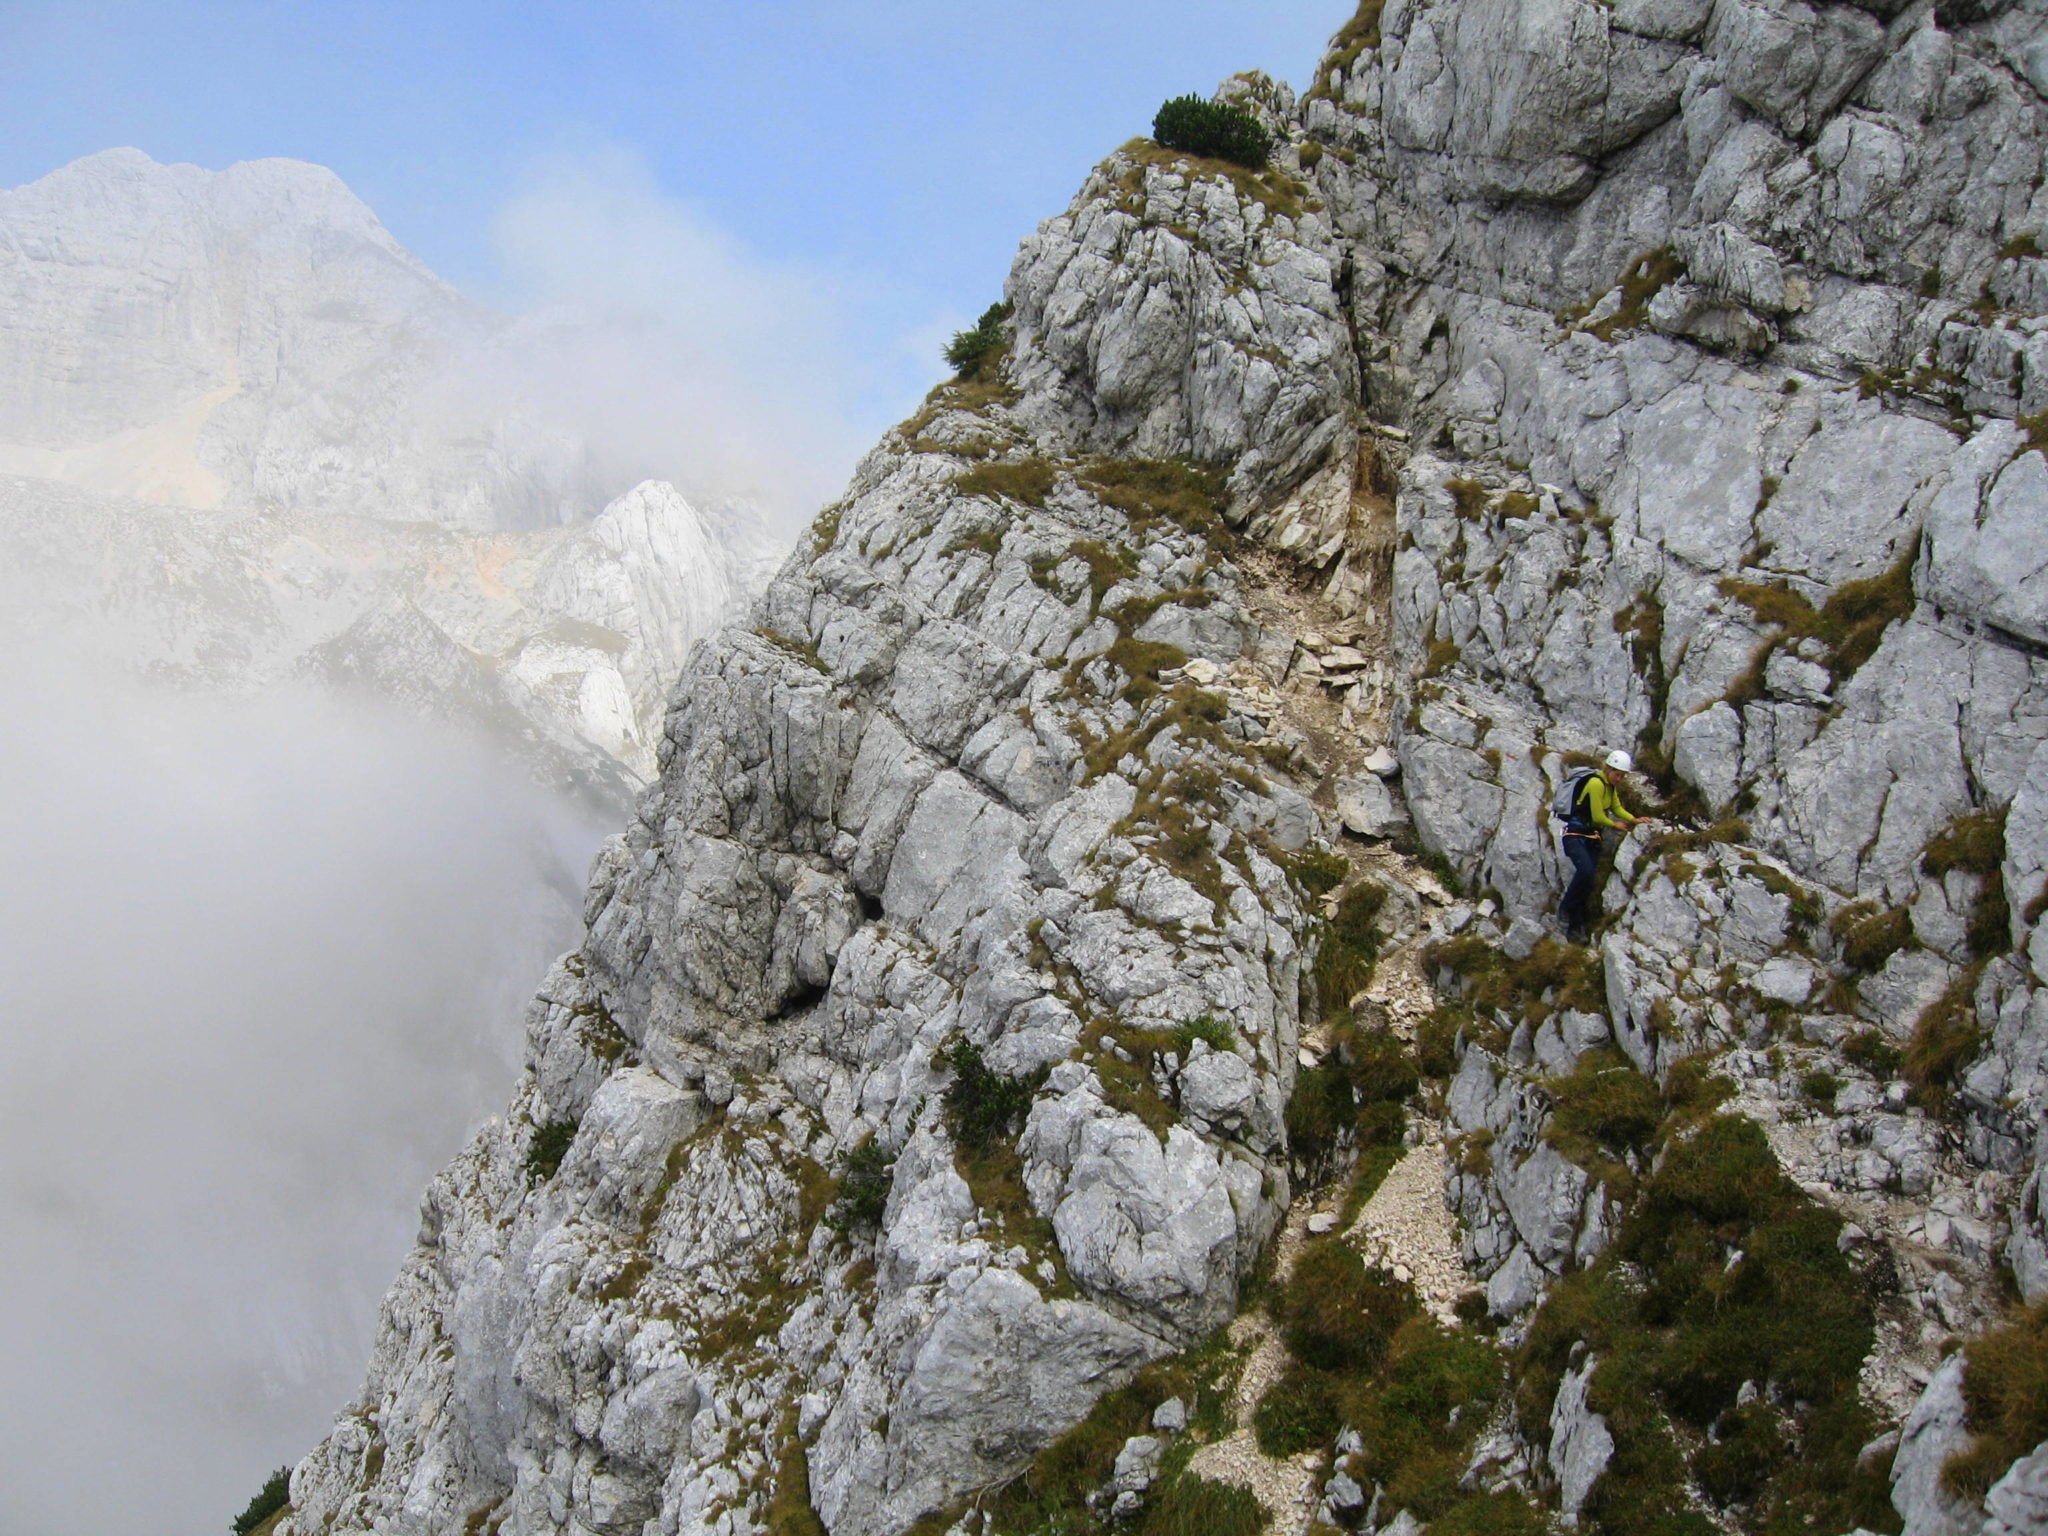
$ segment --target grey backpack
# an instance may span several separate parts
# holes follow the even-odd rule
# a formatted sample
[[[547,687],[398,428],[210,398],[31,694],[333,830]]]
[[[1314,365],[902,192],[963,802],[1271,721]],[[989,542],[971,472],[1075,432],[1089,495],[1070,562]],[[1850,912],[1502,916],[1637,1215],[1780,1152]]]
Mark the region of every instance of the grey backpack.
[[[1579,812],[1579,804],[1586,784],[1599,770],[1588,767],[1579,767],[1569,771],[1554,793],[1552,807],[1554,818],[1568,824],[1587,820]]]

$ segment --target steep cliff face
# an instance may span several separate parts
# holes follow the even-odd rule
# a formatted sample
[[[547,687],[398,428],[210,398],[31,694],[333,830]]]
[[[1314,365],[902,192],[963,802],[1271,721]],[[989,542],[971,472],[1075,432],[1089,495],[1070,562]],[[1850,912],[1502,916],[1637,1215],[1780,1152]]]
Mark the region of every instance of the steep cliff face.
[[[543,985],[519,1100],[431,1190],[360,1401],[293,1477],[293,1530],[666,1532],[826,1528],[1093,1529],[1212,1480],[1256,1491],[1275,1526],[1536,1530],[1565,1515],[1606,1531],[1898,1525],[1914,1532],[2023,1530],[2038,1514],[2041,1455],[1946,1349],[1994,1319],[2005,1273],[2028,1301],[2048,1292],[2042,1185],[2044,765],[2042,218],[2048,51],[2037,7],[1450,1],[1362,9],[1300,100],[1258,78],[1225,87],[1283,142],[1264,173],[1129,144],[1027,242],[1010,278],[1012,344],[985,376],[948,385],[874,452],[751,617],[699,651],[669,714],[660,781],[594,871],[586,941]],[[1632,747],[1675,820],[1620,847],[1591,956],[1543,930],[1561,875],[1547,803],[1572,754]],[[1306,1102],[1390,1036],[1421,1085],[1398,1179],[1292,1197],[1331,1167]],[[1065,1513],[984,1497],[1145,1363],[1169,1358],[1223,1418],[1194,1424],[1162,1387]],[[1322,1347],[1290,1288],[1340,1280],[1353,1248],[1382,1263],[1416,1319],[1364,1367]],[[1201,1354],[1283,1223],[1273,1282],[1287,1348],[1249,1313]],[[1389,1417],[1418,1390],[1459,1407],[1418,1442]],[[1378,902],[1382,978],[1339,966]],[[1068,1440],[1027,1486],[1059,1487],[1087,1442]],[[1328,1433],[1281,1410],[1331,1392]],[[1402,848],[1482,894],[1459,900]]]

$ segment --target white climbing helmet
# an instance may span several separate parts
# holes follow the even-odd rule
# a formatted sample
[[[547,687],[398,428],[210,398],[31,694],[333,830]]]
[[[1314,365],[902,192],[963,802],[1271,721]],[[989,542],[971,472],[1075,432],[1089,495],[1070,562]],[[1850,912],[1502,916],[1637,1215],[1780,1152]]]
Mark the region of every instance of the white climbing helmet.
[[[1606,767],[1625,773],[1631,773],[1635,770],[1632,758],[1628,752],[1617,749],[1608,754],[1604,761]]]

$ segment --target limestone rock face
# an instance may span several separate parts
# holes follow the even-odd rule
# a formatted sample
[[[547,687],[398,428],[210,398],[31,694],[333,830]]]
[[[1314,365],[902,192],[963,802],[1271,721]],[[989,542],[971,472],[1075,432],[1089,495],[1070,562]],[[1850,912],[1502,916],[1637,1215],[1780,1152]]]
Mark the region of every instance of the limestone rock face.
[[[515,1107],[430,1194],[426,1240],[394,1294],[359,1420],[381,1426],[388,1452],[373,1478],[352,1430],[337,1435],[300,1470],[298,1529],[432,1530],[498,1501],[529,1529],[560,1512],[591,1530],[620,1518],[694,1520],[779,1460],[783,1404],[801,1400],[812,1501],[834,1531],[885,1532],[1013,1470],[1131,1368],[1225,1323],[1288,1193],[1281,1114],[1295,1068],[1306,916],[1263,831],[1274,813],[1233,743],[1193,685],[1136,697],[1104,651],[1122,626],[1184,606],[1212,660],[1234,656],[1254,633],[1231,573],[1197,536],[1163,524],[1141,540],[1077,480],[1061,476],[1041,508],[972,493],[963,460],[889,441],[865,463],[846,502],[774,580],[753,618],[696,651],[666,725],[660,782],[597,865],[584,947],[552,976],[530,1020],[531,1074]],[[1037,1085],[1016,1135],[1016,1169],[999,1178],[955,1142],[943,1053],[959,1040],[980,1048],[989,1069]],[[838,1236],[810,1194],[864,1144],[893,1158],[879,1230]],[[1197,774],[1202,852],[1176,852],[1149,822]],[[1229,1020],[1229,1047],[1194,1036],[1145,1062],[1123,1046],[1207,1019]],[[544,1125],[577,1127],[557,1172],[541,1178],[528,1148]],[[1008,423],[1002,408],[928,423],[928,433]],[[1118,562],[1118,580],[1098,592],[1088,560]]]
[[[1659,1082],[1701,1057],[1798,1186],[1841,1213],[1841,1247],[1889,1288],[1861,1390],[1874,1416],[1904,1428],[1892,1474],[1909,1521],[2027,1519],[2040,1469],[2023,1459],[1985,1513],[1937,1508],[1961,1409],[1948,1341],[1992,1320],[2003,1263],[2030,1296],[2048,1286],[2042,1165],[2048,684],[2038,592],[2046,373],[2041,7],[1389,0],[1373,43],[1332,55],[1305,98],[1255,77],[1228,86],[1283,142],[1260,175],[1129,144],[1027,241],[1010,276],[1011,340],[989,376],[946,388],[875,451],[743,623],[697,649],[667,721],[657,784],[594,871],[585,943],[544,984],[519,1101],[436,1186],[359,1402],[294,1476],[295,1530],[751,1531],[798,1462],[828,1530],[883,1536],[1011,1474],[1131,1369],[1222,1324],[1289,1191],[1285,1127],[1315,915],[1286,866],[1319,838],[1415,836],[1485,899],[1405,898],[1427,935],[1531,957],[1565,875],[1548,806],[1571,755],[1631,749],[1681,825],[1618,839],[1591,991],[1461,1042],[1443,1105],[1463,1257],[1512,1343],[1556,1280],[1607,1250],[1623,1211],[1552,1123],[1557,1084],[1589,1054]],[[1272,740],[1235,691],[1308,673],[1340,695],[1343,724],[1389,755],[1374,779],[1297,777],[1307,741]],[[1593,1501],[1614,1446],[1588,1356],[1554,1398],[1544,1497]],[[1277,633],[1253,615],[1251,568],[1315,593],[1359,643]],[[967,1140],[962,1106],[991,1071],[1030,1099],[996,1159]],[[1161,459],[1219,469],[1229,530],[1132,487],[1175,483]],[[823,1221],[836,1171],[887,1164],[861,1223]],[[1146,1451],[1134,1441],[1116,1497],[1135,1496]]]
[[[243,162],[217,174],[123,149],[96,154],[0,198],[0,471],[52,479],[152,503],[204,509],[286,507],[305,512],[423,519],[478,530],[547,526],[594,513],[602,499],[577,443],[474,414],[451,386],[450,366],[485,349],[504,322],[466,301],[406,252],[330,170],[290,159]]]

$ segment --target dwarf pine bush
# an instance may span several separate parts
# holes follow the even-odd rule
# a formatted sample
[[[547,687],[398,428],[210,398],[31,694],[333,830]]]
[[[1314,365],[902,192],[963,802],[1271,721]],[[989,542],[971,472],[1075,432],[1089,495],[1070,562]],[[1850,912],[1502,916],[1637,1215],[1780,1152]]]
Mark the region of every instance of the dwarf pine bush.
[[[267,1480],[242,1513],[232,1521],[233,1536],[249,1536],[275,1514],[286,1506],[289,1500],[290,1467],[279,1467]]]
[[[1000,351],[1005,343],[1004,328],[1011,314],[1011,305],[1000,301],[985,311],[973,328],[956,333],[944,352],[945,359],[961,380],[975,380],[983,377],[986,366]]]
[[[1188,94],[1164,102],[1154,120],[1153,139],[1163,147],[1195,155],[1226,160],[1258,172],[1267,166],[1272,150],[1271,137],[1252,114],[1240,106],[1214,102]]]

